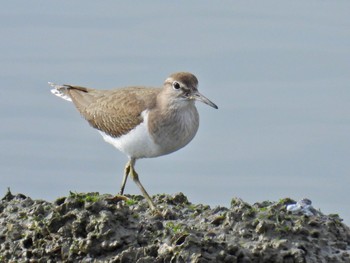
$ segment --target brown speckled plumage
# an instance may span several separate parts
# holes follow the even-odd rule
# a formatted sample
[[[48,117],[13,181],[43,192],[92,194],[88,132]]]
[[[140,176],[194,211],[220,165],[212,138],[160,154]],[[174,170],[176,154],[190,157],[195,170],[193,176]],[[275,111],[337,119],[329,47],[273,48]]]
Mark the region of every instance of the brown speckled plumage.
[[[89,122],[91,126],[113,137],[118,137],[127,133],[142,122],[141,112],[147,109],[151,109],[155,106],[157,93],[161,92],[159,88],[132,87],[109,90],[99,90],[86,88],[77,86],[65,85],[67,88],[67,93],[71,98],[73,102],[83,117]]]

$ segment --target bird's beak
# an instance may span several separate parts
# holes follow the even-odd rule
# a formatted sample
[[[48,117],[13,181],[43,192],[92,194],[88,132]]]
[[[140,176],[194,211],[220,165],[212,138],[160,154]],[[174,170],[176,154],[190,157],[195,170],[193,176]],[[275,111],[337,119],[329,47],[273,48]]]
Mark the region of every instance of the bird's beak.
[[[216,109],[218,109],[218,106],[211,101],[203,95],[197,91],[196,92],[192,94],[191,99],[192,99],[203,102],[204,103]]]

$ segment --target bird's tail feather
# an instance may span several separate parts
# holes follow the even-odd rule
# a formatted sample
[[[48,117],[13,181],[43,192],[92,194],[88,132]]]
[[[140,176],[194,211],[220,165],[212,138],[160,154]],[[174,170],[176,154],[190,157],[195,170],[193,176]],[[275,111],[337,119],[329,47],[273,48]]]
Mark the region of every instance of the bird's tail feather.
[[[51,89],[51,92],[55,95],[59,97],[68,101],[72,101],[71,97],[67,94],[67,87],[68,86],[55,84],[51,82],[48,82],[49,85],[53,87],[53,89]]]

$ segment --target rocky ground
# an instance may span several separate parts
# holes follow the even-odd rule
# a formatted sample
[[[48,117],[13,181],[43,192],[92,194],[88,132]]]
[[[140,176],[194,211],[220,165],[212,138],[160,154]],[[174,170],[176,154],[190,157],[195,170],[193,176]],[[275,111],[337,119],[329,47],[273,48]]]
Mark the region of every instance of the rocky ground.
[[[293,214],[286,210],[286,205],[296,202],[288,198],[275,202],[267,201],[251,205],[237,198],[232,199],[231,207],[217,207],[211,208],[207,205],[190,203],[183,194],[153,196],[159,212],[151,212],[142,196],[128,196],[128,200],[95,193],[82,194],[72,193],[68,196],[57,199],[53,203],[41,200],[34,200],[22,194],[13,195],[9,191],[0,202],[0,262],[150,262],[290,262],[350,262],[350,230],[337,215],[325,215],[318,211],[315,215]]]

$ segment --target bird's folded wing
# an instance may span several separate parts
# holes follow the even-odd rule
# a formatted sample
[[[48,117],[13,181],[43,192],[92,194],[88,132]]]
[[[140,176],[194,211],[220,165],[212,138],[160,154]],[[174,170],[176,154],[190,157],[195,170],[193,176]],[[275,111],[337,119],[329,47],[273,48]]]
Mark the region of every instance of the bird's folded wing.
[[[67,85],[67,91],[73,102],[83,117],[89,122],[91,126],[113,137],[119,137],[127,133],[141,123],[143,120],[141,113],[145,110],[154,107],[156,102],[156,97],[159,92],[159,88],[130,87],[121,89],[105,90],[98,90],[75,86]]]

